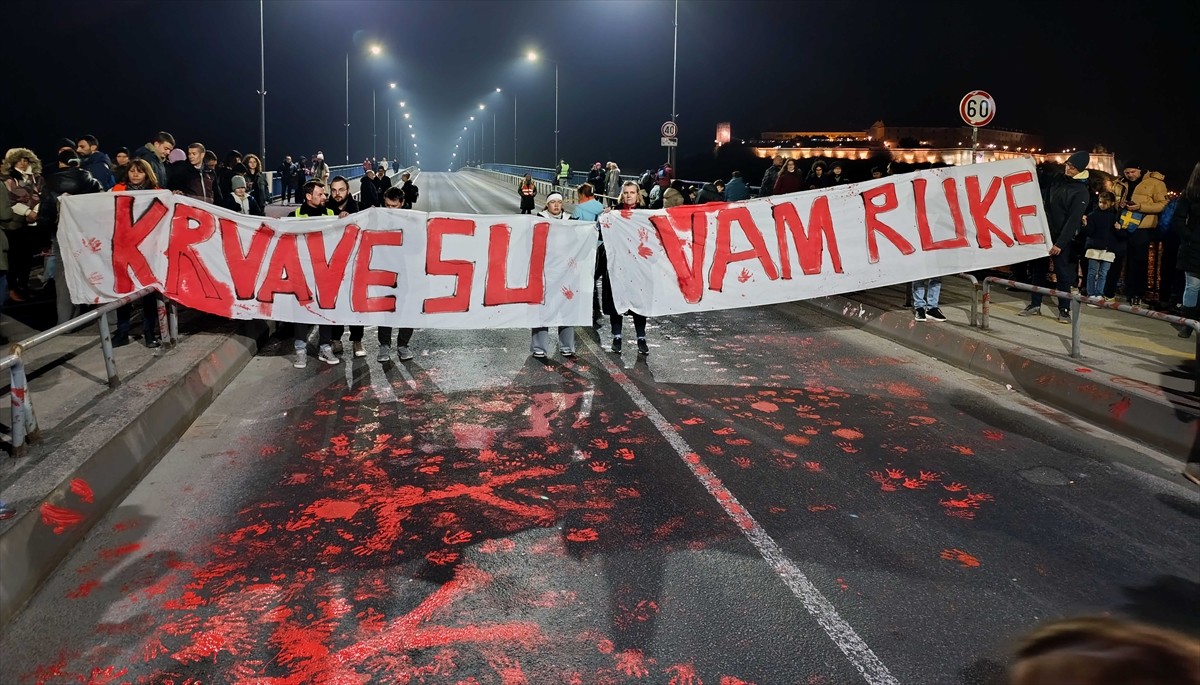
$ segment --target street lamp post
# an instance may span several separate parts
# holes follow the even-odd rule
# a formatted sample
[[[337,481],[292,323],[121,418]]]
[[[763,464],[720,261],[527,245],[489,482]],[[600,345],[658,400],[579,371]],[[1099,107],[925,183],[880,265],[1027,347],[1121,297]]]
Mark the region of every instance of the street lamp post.
[[[260,145],[261,163],[266,165],[265,99],[266,95],[265,80],[265,50],[263,8],[263,0],[260,0],[260,86],[258,93],[260,96]]]
[[[555,149],[554,162],[556,166],[560,160],[559,153],[559,63],[554,60],[550,60],[555,66]],[[540,58],[537,52],[531,51],[527,54],[529,61],[536,61]],[[515,108],[515,100],[514,102],[514,110]]]
[[[350,82],[349,69],[349,57],[350,53],[346,51],[345,58],[345,146],[346,150],[345,155],[345,163],[349,165],[350,133],[349,96],[349,86]],[[377,44],[372,44],[368,49],[372,56],[379,56],[382,52],[382,47]],[[374,109],[374,89],[373,91],[373,111]],[[373,113],[373,130],[374,128],[374,111]]]
[[[672,99],[671,114],[671,122],[676,122],[677,115],[676,106],[677,61],[678,31],[678,0],[675,0],[674,25],[673,59]],[[677,146],[670,146],[668,149],[668,161],[673,172],[678,176],[677,163]]]

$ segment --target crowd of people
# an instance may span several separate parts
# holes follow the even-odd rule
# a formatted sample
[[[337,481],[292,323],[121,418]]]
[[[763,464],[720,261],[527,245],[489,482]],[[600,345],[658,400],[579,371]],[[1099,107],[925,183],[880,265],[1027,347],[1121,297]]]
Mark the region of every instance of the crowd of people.
[[[8,149],[0,166],[0,312],[8,301],[20,303],[40,298],[43,290],[52,290],[58,324],[78,315],[61,272],[61,253],[57,236],[59,200],[64,196],[90,193],[164,189],[242,214],[262,216],[273,198],[261,158],[231,149],[220,162],[215,152],[198,142],[179,149],[173,134],[160,130],[145,144],[132,150],[121,146],[110,156],[100,149],[100,142],[91,134],[58,141],[52,168],[29,148]],[[310,181],[329,187],[343,217],[350,183],[340,176],[330,180],[330,168],[320,150],[310,158],[302,157],[296,163],[287,155],[279,171],[284,202],[301,202]],[[396,162],[364,160],[365,175],[360,184],[361,199],[354,201],[356,207],[388,206],[387,193],[393,189],[389,169],[399,170]],[[148,347],[161,346],[157,310],[158,296],[143,297],[143,340]],[[392,196],[401,198],[394,205],[410,208],[418,201],[419,191],[406,172]],[[119,347],[130,343],[131,306],[119,308],[113,344]],[[39,258],[43,261],[40,273],[34,268]],[[0,333],[0,344],[7,341]]]

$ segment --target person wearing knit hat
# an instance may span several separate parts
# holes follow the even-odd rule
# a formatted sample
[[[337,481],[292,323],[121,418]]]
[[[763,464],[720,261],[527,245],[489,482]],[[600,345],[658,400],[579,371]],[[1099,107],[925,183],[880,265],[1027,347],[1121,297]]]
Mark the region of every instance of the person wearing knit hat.
[[[1068,157],[1066,164],[1075,168],[1077,173],[1086,170],[1090,162],[1090,156],[1088,152],[1080,150],[1075,152]]]
[[[223,197],[222,207],[241,214],[259,216],[264,216],[265,212],[260,208],[256,200],[248,192],[245,176],[235,175],[230,179],[232,193]]]
[[[1086,167],[1091,158],[1086,151],[1078,151],[1069,156],[1065,164],[1064,176],[1054,181],[1047,193],[1046,205],[1047,220],[1054,243],[1048,250],[1056,277],[1054,289],[1065,293],[1079,281],[1078,264],[1071,256],[1071,244],[1083,225],[1083,218],[1089,202],[1088,174]],[[1036,259],[1031,262],[1030,271],[1033,285],[1050,288],[1046,259]],[[1024,317],[1041,316],[1042,293],[1033,293],[1029,306],[1018,314]],[[1071,323],[1069,298],[1059,297],[1057,321],[1066,324]]]

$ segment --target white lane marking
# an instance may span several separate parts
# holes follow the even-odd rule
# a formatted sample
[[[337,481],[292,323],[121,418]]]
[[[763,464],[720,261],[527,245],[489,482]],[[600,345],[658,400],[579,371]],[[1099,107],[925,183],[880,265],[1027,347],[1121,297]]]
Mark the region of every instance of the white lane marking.
[[[453,178],[454,177],[448,175],[447,179],[449,183],[473,210],[477,214],[484,214],[461,189]]]
[[[675,450],[689,469],[776,573],[870,685],[898,685],[898,681],[859,635],[838,613],[834,606],[784,552],[717,476],[704,465],[699,456],[619,367],[607,357],[608,353],[600,348],[589,338],[585,337],[584,342],[613,380],[619,384]]]

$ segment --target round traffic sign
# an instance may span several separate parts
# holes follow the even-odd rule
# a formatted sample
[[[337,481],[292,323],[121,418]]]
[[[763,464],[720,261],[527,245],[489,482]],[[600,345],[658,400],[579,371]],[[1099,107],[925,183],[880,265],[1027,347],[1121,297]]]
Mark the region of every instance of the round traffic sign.
[[[986,126],[994,119],[996,107],[995,102],[991,95],[982,90],[975,90],[966,94],[960,102],[960,115],[967,124],[974,127]]]
[[[660,128],[661,137],[674,138],[677,136],[677,124],[673,121],[665,121]]]

